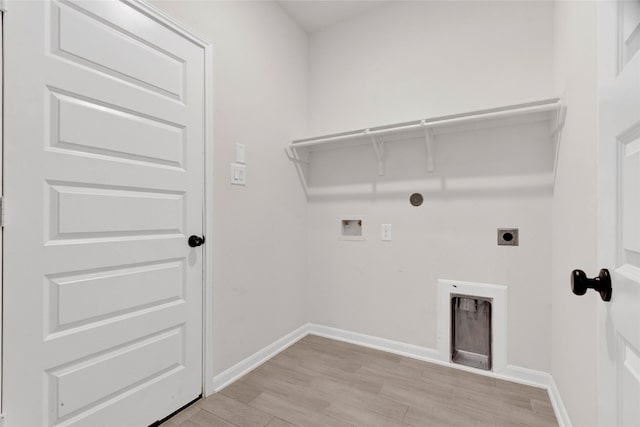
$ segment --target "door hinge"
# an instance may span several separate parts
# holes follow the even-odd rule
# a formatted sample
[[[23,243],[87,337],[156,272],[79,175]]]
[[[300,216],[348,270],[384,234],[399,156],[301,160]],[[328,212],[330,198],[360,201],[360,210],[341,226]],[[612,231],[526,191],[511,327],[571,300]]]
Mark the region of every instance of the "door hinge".
[[[0,228],[4,228],[5,224],[5,216],[6,204],[6,200],[4,196],[0,196]],[[2,419],[3,418],[0,418],[0,423]]]
[[[0,414],[0,427],[5,427],[6,423],[6,419],[5,414]]]

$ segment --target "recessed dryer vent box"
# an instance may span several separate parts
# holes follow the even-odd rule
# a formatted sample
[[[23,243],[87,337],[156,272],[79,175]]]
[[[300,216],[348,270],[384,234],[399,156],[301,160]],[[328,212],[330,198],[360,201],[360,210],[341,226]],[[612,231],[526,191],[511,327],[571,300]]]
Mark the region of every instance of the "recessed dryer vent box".
[[[364,240],[363,229],[363,225],[364,217],[339,217],[340,223],[340,240]]]
[[[492,299],[468,295],[451,295],[451,362],[485,370],[491,370],[492,360],[492,332],[491,315]]]

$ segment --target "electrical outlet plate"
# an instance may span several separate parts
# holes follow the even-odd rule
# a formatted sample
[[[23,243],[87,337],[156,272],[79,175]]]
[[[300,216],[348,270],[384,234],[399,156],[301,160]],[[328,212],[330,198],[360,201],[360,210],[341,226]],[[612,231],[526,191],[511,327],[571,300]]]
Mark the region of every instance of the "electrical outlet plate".
[[[499,228],[497,231],[497,244],[503,246],[519,246],[519,228]]]
[[[391,232],[392,225],[390,224],[381,224],[381,240],[384,241],[392,241]]]

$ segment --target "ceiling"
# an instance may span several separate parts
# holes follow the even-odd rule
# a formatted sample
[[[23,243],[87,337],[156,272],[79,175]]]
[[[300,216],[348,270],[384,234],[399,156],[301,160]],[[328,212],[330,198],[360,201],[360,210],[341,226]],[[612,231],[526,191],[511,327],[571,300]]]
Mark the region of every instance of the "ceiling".
[[[299,24],[301,28],[310,33],[318,31],[333,25],[337,23],[367,12],[389,2],[389,0],[363,0],[357,1],[327,0],[323,1],[313,0],[277,0],[277,2],[293,20]]]

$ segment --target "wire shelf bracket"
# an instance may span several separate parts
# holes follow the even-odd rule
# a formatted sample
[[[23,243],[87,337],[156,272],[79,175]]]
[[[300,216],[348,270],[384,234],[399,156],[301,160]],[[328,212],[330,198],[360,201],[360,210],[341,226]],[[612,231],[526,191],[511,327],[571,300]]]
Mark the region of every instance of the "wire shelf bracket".
[[[509,126],[536,121],[549,121],[550,137],[556,151],[553,169],[555,179],[561,135],[568,109],[560,97],[525,103],[414,121],[374,127],[346,132],[290,141],[285,149],[288,159],[298,165],[310,165],[310,161],[299,155],[298,150],[304,148],[310,151],[324,145],[341,149],[341,145],[349,142],[370,143],[377,159],[377,174],[382,177],[385,173],[385,144],[419,137],[421,129],[426,151],[426,171],[432,174],[435,170],[434,152],[436,136],[440,134],[473,130],[496,126]]]

